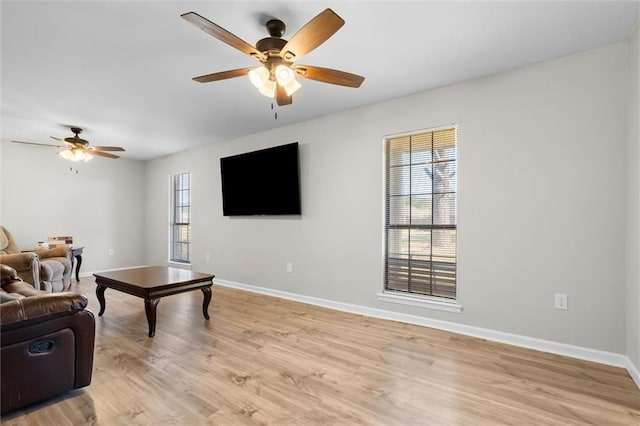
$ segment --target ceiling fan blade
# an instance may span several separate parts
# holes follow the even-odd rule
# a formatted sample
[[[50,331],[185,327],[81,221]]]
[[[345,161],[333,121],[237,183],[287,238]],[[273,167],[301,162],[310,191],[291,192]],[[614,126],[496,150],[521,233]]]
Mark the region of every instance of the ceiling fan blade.
[[[73,146],[74,146],[74,144],[65,140],[64,138],[60,138],[52,136],[50,136],[50,138],[68,145]],[[62,146],[65,147],[67,146]]]
[[[37,143],[32,142],[18,141],[12,140],[11,142],[15,143],[26,144],[34,145],[51,147],[60,148],[67,148],[64,146],[56,145]]]
[[[226,71],[209,74],[196,77],[193,78],[193,80],[201,83],[217,81],[246,75],[254,68],[252,67],[250,68],[244,68]]]
[[[313,50],[328,39],[344,25],[345,21],[329,8],[327,8],[311,20],[297,32],[293,35],[286,45],[281,50],[281,56],[288,61],[292,61],[296,58],[300,58]]]
[[[99,151],[88,150],[87,152],[91,153],[90,154],[104,157],[109,158],[115,159],[120,158],[119,156],[105,152]]]
[[[95,151],[124,151],[126,150],[121,147],[111,146],[95,146],[88,149]]]
[[[357,88],[361,85],[365,78],[362,76],[342,71],[314,66],[304,65],[299,65],[294,67],[296,74],[302,77],[327,83],[344,86]]]
[[[223,28],[194,12],[189,12],[181,15],[182,18],[191,23],[210,35],[231,46],[243,52],[260,60],[265,60],[266,58],[264,54],[256,49],[256,48]]]
[[[287,94],[285,90],[281,85],[276,83],[276,101],[279,106],[282,106],[292,104],[292,96],[287,95]]]

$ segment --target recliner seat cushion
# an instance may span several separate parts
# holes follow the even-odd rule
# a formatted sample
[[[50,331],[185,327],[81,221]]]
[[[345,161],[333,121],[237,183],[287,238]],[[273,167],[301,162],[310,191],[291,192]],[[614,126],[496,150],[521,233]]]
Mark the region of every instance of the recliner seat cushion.
[[[51,284],[51,291],[56,292],[61,292],[67,290],[70,285],[70,271],[71,267],[66,258],[47,258],[45,259],[41,259],[41,264],[44,268],[48,268],[51,272],[49,283]]]

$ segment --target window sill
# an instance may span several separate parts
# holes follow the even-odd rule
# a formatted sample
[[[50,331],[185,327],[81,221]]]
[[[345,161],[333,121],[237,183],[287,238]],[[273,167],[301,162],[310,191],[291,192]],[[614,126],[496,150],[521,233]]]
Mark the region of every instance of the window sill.
[[[428,309],[457,313],[462,313],[462,305],[460,305],[454,301],[445,301],[425,296],[404,294],[388,291],[384,291],[377,294],[378,300],[385,302],[401,304]]]
[[[192,267],[193,266],[189,263],[178,262],[172,261],[167,261],[168,266],[171,266],[180,267],[184,269],[191,269]]]

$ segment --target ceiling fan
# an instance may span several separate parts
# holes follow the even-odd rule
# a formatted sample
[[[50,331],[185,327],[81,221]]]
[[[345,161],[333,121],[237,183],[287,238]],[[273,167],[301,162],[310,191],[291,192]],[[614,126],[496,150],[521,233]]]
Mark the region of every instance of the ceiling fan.
[[[293,63],[313,50],[328,39],[344,25],[345,21],[330,9],[326,9],[306,24],[288,41],[282,38],[285,32],[285,25],[281,20],[271,19],[265,25],[270,36],[260,40],[253,46],[223,28],[194,12],[185,13],[180,16],[210,35],[252,57],[259,61],[262,65],[258,67],[248,67],[209,74],[196,77],[192,79],[202,83],[249,75],[251,82],[266,96],[275,98],[278,105],[287,105],[292,103],[292,94],[302,86],[296,81],[295,76],[332,84],[356,88],[362,84],[364,77],[343,71]]]
[[[12,140],[11,142],[18,143],[60,148],[66,148],[58,153],[67,160],[76,161],[88,161],[92,159],[94,155],[115,159],[120,158],[119,156],[105,151],[125,151],[122,147],[108,146],[99,146],[89,147],[89,142],[79,137],[79,134],[82,133],[82,129],[78,127],[70,127],[70,130],[74,133],[74,137],[59,138],[52,136],[50,137],[59,142],[63,143],[63,145],[54,145],[31,142],[16,141]]]

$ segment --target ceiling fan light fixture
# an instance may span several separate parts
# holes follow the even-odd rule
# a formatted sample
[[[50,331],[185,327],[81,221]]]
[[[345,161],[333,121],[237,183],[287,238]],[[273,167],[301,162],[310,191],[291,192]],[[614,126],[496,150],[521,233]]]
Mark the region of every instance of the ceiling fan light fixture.
[[[263,83],[259,88],[259,92],[265,96],[272,98],[275,96],[275,92],[276,86],[275,82],[272,80],[266,79]]]
[[[79,161],[86,161],[84,162],[90,161],[94,156],[80,149],[74,148],[70,148],[60,152],[60,154],[64,159],[76,162]]]
[[[261,66],[256,68],[249,71],[249,77],[251,82],[256,88],[260,89],[267,80],[268,82],[270,74],[268,70],[265,66]]]
[[[275,75],[277,83],[285,89],[287,96],[290,96],[298,90],[302,86],[295,78],[295,71],[288,66],[284,64],[279,64],[275,69]]]
[[[285,86],[284,87],[287,96],[290,96],[298,90],[301,86],[301,85],[295,78],[293,79],[292,79],[290,83]]]
[[[285,87],[291,83],[295,79],[295,75],[293,70],[284,64],[279,64],[275,69],[275,74],[277,82],[282,86]]]
[[[73,152],[69,149],[68,149],[60,152],[60,156],[65,159],[68,160],[72,161],[76,161]]]
[[[275,83],[270,77],[270,71],[264,66],[260,66],[249,71],[249,77],[251,82],[255,87],[259,89],[259,92],[265,96],[269,97],[273,97],[275,93]]]

